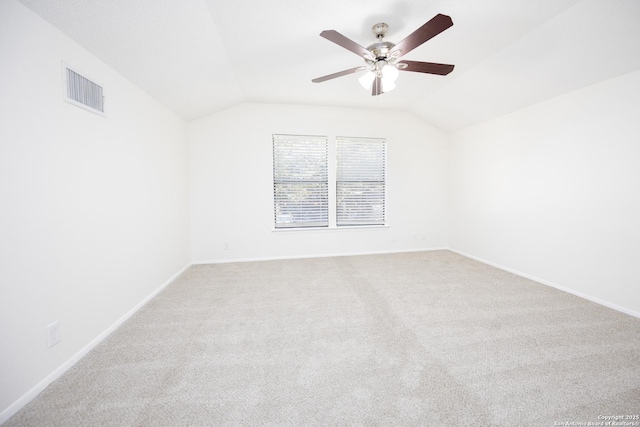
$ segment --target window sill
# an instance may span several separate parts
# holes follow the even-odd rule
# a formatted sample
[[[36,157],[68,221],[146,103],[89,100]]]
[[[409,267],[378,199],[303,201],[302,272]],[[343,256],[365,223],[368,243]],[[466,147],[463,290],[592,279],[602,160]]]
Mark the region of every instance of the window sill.
[[[340,226],[318,227],[285,228],[273,228],[271,232],[280,233],[303,232],[332,232],[344,230],[360,230],[383,229],[387,229],[391,227],[388,223],[384,225],[376,225],[354,226]]]

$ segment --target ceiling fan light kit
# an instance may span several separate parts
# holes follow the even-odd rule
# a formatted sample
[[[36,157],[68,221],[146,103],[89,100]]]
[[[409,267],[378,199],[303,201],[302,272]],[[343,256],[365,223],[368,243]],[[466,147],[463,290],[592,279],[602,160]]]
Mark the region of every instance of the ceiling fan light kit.
[[[358,79],[361,85],[367,90],[371,90],[373,84],[377,77],[379,77],[382,85],[382,93],[392,91],[396,86],[395,81],[397,80],[399,73],[397,67],[386,61],[382,60],[374,63],[369,68],[369,70]]]
[[[383,39],[389,27],[386,23],[377,23],[371,28],[378,41],[365,48],[334,30],[325,30],[319,35],[355,53],[363,58],[367,65],[353,68],[314,79],[311,81],[317,83],[365,70],[367,70],[357,81],[374,96],[393,90],[400,71],[409,71],[429,74],[446,75],[453,71],[454,65],[404,60],[400,62],[400,58],[409,52],[453,25],[451,18],[446,15],[438,14],[399,43],[395,44]]]

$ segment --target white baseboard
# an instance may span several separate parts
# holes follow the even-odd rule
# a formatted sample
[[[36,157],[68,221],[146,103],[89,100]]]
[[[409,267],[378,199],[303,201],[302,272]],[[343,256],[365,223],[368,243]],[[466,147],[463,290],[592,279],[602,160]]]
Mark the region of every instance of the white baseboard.
[[[317,254],[305,255],[280,256],[268,257],[247,258],[227,259],[205,260],[191,262],[194,265],[218,264],[225,263],[248,262],[281,260],[298,259],[320,258],[335,257],[368,255],[390,254],[397,253],[419,252],[445,250],[450,250],[445,247],[437,247],[435,248],[401,249],[397,250],[377,251],[371,251],[347,253]]]
[[[571,294],[615,310],[635,317],[640,318],[640,313],[598,298],[575,290],[526,273],[521,272],[469,254],[452,248],[448,248],[450,251],[475,260],[499,269],[528,279],[557,289]]]
[[[51,373],[21,397],[0,413],[0,425],[5,422],[31,401],[49,385],[63,374],[114,331],[161,291],[192,265],[189,263],[181,269],[145,298],[120,318],[112,325],[100,334],[69,359]]]

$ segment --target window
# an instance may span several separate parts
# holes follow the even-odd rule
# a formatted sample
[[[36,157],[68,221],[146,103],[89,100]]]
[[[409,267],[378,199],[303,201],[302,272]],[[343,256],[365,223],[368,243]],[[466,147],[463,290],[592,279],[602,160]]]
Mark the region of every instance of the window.
[[[329,223],[328,216],[328,144],[326,136],[273,135],[274,210],[275,220],[275,228],[328,227]]]
[[[337,145],[336,216],[336,226],[385,225],[385,139],[337,137],[336,141]]]

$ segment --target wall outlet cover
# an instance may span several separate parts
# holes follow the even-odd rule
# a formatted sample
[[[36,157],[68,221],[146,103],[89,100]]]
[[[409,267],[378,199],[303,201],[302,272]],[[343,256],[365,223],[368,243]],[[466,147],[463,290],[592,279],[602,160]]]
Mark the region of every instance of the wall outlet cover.
[[[60,342],[60,325],[58,320],[46,326],[47,335],[47,349],[52,347]]]

